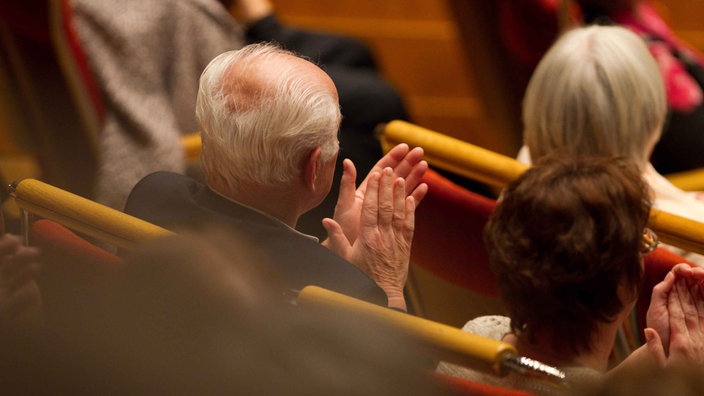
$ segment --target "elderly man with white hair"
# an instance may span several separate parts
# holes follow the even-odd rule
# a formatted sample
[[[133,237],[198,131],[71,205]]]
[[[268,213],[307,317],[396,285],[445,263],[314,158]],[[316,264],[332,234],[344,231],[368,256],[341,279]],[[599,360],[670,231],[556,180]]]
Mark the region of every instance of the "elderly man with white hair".
[[[399,309],[406,309],[403,291],[407,275],[415,208],[427,191],[427,186],[419,182],[427,167],[421,148],[411,150],[405,145],[398,145],[379,161],[359,187],[355,188],[356,171],[351,161],[345,161],[334,218],[322,221],[329,237],[321,245],[316,239],[295,230],[299,217],[321,203],[330,190],[339,147],[337,135],[341,118],[336,89],[331,79],[318,66],[270,44],[254,44],[237,51],[226,52],[213,60],[201,76],[196,115],[201,123],[203,146],[201,158],[207,185],[174,173],[160,172],[147,176],[132,191],[126,208],[127,212],[168,228],[216,223],[223,223],[239,231],[264,252],[275,267],[280,269],[287,286],[297,289],[311,283]]]

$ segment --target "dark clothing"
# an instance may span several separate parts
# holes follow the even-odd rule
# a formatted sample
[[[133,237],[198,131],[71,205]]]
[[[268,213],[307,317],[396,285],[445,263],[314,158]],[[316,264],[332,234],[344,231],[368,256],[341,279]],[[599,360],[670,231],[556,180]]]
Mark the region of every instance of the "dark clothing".
[[[187,227],[221,225],[239,232],[259,248],[275,269],[280,270],[284,282],[288,288],[299,290],[308,285],[316,285],[384,306],[387,301],[385,294],[373,281],[355,267],[313,240],[294,231],[281,222],[220,196],[205,185],[189,177],[169,172],[158,172],[147,176],[136,185],[129,196],[125,211],[134,216],[172,230]]]
[[[259,20],[246,30],[245,37],[247,44],[269,41],[277,42],[283,47],[309,59],[313,62],[320,65],[328,65],[332,64],[343,65],[353,68],[364,68],[376,70],[376,66],[373,55],[367,46],[354,38],[332,34],[325,32],[317,32],[298,29],[282,25],[275,16],[272,14]]]

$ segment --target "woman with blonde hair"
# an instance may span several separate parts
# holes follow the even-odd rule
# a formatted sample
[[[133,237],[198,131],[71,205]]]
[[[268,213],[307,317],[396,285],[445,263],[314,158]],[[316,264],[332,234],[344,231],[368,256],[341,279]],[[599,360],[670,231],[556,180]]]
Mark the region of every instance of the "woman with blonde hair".
[[[574,155],[623,156],[633,159],[640,167],[643,176],[654,193],[654,207],[677,215],[704,222],[704,203],[697,193],[686,192],[673,185],[656,171],[648,161],[661,135],[667,114],[666,94],[658,66],[641,38],[625,28],[614,26],[589,26],[568,31],[551,47],[539,64],[529,82],[523,102],[524,144],[518,158],[522,162],[530,163],[557,149],[564,150]],[[690,254],[685,258],[704,263],[704,256]]]

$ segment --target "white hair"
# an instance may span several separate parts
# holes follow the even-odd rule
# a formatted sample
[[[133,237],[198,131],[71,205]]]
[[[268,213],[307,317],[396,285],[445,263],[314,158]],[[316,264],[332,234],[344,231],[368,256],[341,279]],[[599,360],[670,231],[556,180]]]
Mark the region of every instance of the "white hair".
[[[326,89],[320,84],[311,84],[311,79],[300,73],[300,66],[293,62],[281,62],[281,55],[296,56],[271,44],[253,44],[236,51],[229,51],[218,56],[207,66],[201,76],[196,109],[196,114],[202,129],[202,143],[201,162],[209,184],[221,184],[234,191],[242,184],[280,186],[290,184],[299,173],[304,159],[315,147],[321,147],[321,158],[323,162],[332,160],[338,149],[337,134],[341,118],[339,104],[334,90]],[[277,74],[257,72],[261,65],[277,60]]]
[[[658,67],[642,39],[625,28],[614,26],[590,26],[567,31],[548,51],[537,67],[528,85],[523,105],[524,139],[534,161],[557,148],[576,154],[590,155],[627,156],[643,166],[647,163],[649,154],[649,143],[660,136],[667,110],[664,86]]]

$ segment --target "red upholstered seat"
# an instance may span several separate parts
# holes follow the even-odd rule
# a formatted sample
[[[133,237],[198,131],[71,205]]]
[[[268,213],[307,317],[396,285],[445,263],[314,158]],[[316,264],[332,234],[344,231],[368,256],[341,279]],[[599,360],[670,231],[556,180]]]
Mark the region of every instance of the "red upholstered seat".
[[[470,289],[492,297],[498,297],[495,278],[489,267],[489,262],[482,238],[482,231],[496,205],[495,201],[470,191],[448,180],[436,172],[429,170],[422,180],[429,185],[428,194],[416,211],[416,229],[413,242],[411,257],[413,264],[422,267],[441,278],[464,288]]]

